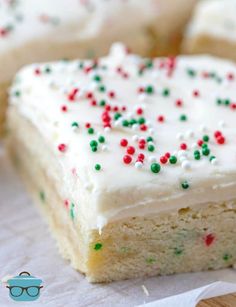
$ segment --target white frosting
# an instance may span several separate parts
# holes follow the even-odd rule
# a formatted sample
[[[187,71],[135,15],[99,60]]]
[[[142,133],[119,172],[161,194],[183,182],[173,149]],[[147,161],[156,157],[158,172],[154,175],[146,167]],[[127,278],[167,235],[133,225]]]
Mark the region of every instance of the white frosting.
[[[204,0],[199,2],[195,9],[193,17],[187,32],[187,36],[192,37],[199,35],[207,35],[226,40],[236,42],[236,21],[235,17],[236,13],[236,0]]]
[[[147,54],[152,43],[148,30],[149,27],[156,28],[159,33],[163,33],[163,39],[171,40],[178,30],[178,26],[184,22],[196,0],[177,0],[173,4],[173,0],[147,0],[143,1],[129,0],[55,0],[0,0],[0,59],[1,65],[0,82],[8,81],[19,68],[26,64],[41,61],[55,60],[65,57],[79,57],[98,56],[105,53],[113,41],[122,41],[136,52]]]
[[[19,112],[37,128],[62,167],[64,187],[63,195],[78,206],[92,228],[100,227],[107,222],[126,217],[150,214],[172,209],[201,204],[207,202],[215,202],[233,199],[236,195],[236,112],[233,108],[236,97],[236,67],[232,63],[206,56],[179,57],[174,61],[170,59],[154,59],[152,68],[145,69],[142,75],[138,74],[139,67],[148,61],[133,55],[127,55],[123,47],[119,45],[114,45],[109,56],[100,60],[97,68],[87,73],[83,71],[92,65],[91,61],[83,62],[84,69],[79,68],[81,61],[61,62],[28,66],[19,73],[11,90],[10,104],[16,106]],[[116,112],[110,111],[108,115],[112,118],[111,129],[104,128],[102,121],[103,106],[90,106],[92,99],[85,98],[88,92],[92,92],[98,104],[103,99],[111,106],[126,106],[127,110],[119,112],[124,116],[117,120],[113,119]],[[206,156],[201,153],[201,160],[194,160],[194,150],[203,151],[197,142],[208,134],[210,154]],[[123,161],[123,157],[126,153],[126,147],[120,146],[120,140],[126,138],[130,146],[134,146],[136,150],[131,164],[127,165]],[[123,120],[141,117],[146,119],[147,131],[140,130],[140,124],[134,124],[132,128],[122,126]],[[139,149],[139,140],[152,135],[155,151],[151,151]],[[160,159],[168,151],[178,159],[176,164],[161,164]],[[99,144],[97,152],[92,152],[90,145],[91,140],[98,140],[99,135],[104,135],[106,142]],[[154,94],[138,93],[138,88],[153,85]],[[225,139],[225,144],[220,145],[214,135],[219,129]],[[161,171],[157,173],[151,172],[150,167],[156,160],[161,166]],[[79,89],[74,101],[69,101],[68,96],[75,88]],[[223,100],[229,99],[230,105],[218,105],[215,100],[219,98]],[[95,134],[88,134],[85,123],[91,123]],[[145,156],[144,163],[136,163],[137,157],[142,152]],[[58,149],[58,144],[66,144],[66,151],[61,153]],[[98,89],[98,85],[105,85],[106,91],[101,93]],[[100,172],[94,169],[96,162],[102,166]],[[115,98],[109,98],[108,91],[115,91]],[[183,189],[182,184],[186,181],[189,185],[189,189]],[[187,150],[179,149],[182,143],[187,144]],[[100,83],[93,81],[97,74],[101,79]],[[187,115],[187,121],[180,121],[181,115]],[[61,112],[61,106],[67,106],[67,112]],[[74,122],[78,122],[79,128],[70,126]],[[136,113],[140,107],[143,111],[142,116]],[[178,100],[182,100],[182,106],[175,106]],[[161,116],[165,117],[163,122],[156,120]],[[50,73],[44,72],[47,67],[51,69]],[[121,77],[124,73],[128,73],[128,78]],[[167,88],[170,94],[162,95]],[[193,94],[194,90],[199,94],[196,98]],[[117,72],[117,67],[121,67],[121,72]],[[213,154],[216,158],[209,162]],[[35,70],[41,74],[35,76]]]

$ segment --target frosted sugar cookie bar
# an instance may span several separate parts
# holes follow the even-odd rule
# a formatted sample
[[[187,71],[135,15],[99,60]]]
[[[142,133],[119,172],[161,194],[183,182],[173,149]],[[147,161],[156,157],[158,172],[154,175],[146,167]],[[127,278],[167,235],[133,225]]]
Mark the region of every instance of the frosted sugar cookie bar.
[[[6,100],[1,94],[6,95],[6,90],[16,71],[24,65],[42,61],[58,60],[62,58],[78,58],[98,57],[107,53],[112,42],[122,41],[130,48],[139,54],[146,55],[161,53],[176,52],[179,47],[183,29],[196,0],[176,0],[174,4],[169,0],[150,0],[142,1],[126,0],[107,1],[95,0],[82,1],[76,0],[59,0],[55,1],[43,0],[0,0],[0,60],[1,66],[0,77],[0,130],[2,130]]]
[[[9,141],[9,151],[48,220],[52,231],[57,240],[62,256],[70,260],[73,267],[84,273],[90,282],[104,282],[140,276],[160,275],[222,268],[232,266],[236,260],[236,156],[235,152],[236,132],[235,126],[236,98],[236,67],[230,62],[204,56],[146,59],[127,53],[122,45],[114,45],[109,56],[95,61],[88,60],[66,61],[28,66],[19,72],[11,89],[10,106],[8,111]]]
[[[189,53],[209,53],[221,57],[230,59],[236,61],[236,55],[235,51],[236,45],[236,23],[235,19],[236,9],[236,0],[230,0],[222,1],[218,0],[205,0],[199,2],[194,11],[193,17],[190,21],[185,37],[183,45],[183,51]]]

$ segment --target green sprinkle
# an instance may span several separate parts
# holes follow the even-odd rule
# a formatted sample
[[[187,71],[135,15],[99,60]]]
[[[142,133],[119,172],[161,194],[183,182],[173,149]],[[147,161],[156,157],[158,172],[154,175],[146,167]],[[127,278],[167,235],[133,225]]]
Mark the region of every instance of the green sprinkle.
[[[145,118],[141,117],[138,119],[138,123],[141,125],[145,123],[146,122]]]
[[[96,152],[97,151],[97,147],[96,146],[92,146],[94,147],[91,147],[92,152]]]
[[[204,148],[208,148],[208,144],[204,143],[203,143],[201,147]]]
[[[199,150],[195,150],[194,152],[194,156],[195,160],[200,160],[201,155]]]
[[[164,97],[168,97],[170,94],[170,90],[168,88],[164,88],[166,89],[163,89],[162,94]]]
[[[101,100],[99,104],[101,106],[105,106],[106,105],[106,101],[105,100]]]
[[[177,256],[182,254],[183,253],[183,249],[179,248],[175,248],[174,250],[174,254],[177,255]]]
[[[121,117],[123,116],[119,113],[115,113],[114,116],[114,120],[117,120]]]
[[[101,169],[101,165],[99,164],[95,164],[95,170],[100,171]]]
[[[152,257],[150,257],[146,259],[146,263],[148,264],[152,264],[156,262],[156,259]]]
[[[206,147],[202,149],[202,154],[206,156],[208,156],[210,153],[210,151],[208,147]]]
[[[94,129],[90,127],[91,128],[87,128],[89,129],[87,130],[89,134],[93,134],[94,133]]]
[[[227,107],[230,103],[230,100],[229,99],[225,99],[224,102],[224,103]]]
[[[145,66],[148,68],[152,68],[153,66],[153,61],[150,59],[149,58],[146,62]]]
[[[177,162],[177,157],[173,155],[174,156],[170,156],[169,161],[171,164],[176,164]]]
[[[218,98],[217,97],[216,102],[219,106],[220,105],[222,104],[222,99]]]
[[[19,90],[16,91],[12,94],[17,97],[20,97],[21,93]]]
[[[203,137],[203,141],[206,142],[208,142],[210,138],[209,137],[208,135],[204,135]]]
[[[104,85],[101,85],[99,88],[100,93],[101,92],[105,92],[106,89]]]
[[[154,173],[159,173],[161,169],[161,166],[157,163],[152,163],[151,166],[151,171]]]
[[[121,247],[120,251],[123,253],[125,253],[129,252],[130,248],[129,250],[129,247]]]
[[[90,147],[97,147],[98,146],[98,142],[96,140],[92,140],[90,143]]]
[[[153,142],[153,138],[150,136],[149,137],[148,136],[146,140],[148,141],[146,142]]]
[[[137,123],[137,120],[133,118],[130,120],[130,125],[133,125]]]
[[[196,74],[195,70],[194,70],[190,68],[188,69],[187,70],[187,74],[191,77],[195,77],[196,75]]]
[[[42,191],[40,191],[39,194],[40,200],[43,202],[45,202],[46,198],[45,193]]]
[[[224,253],[223,260],[227,261],[232,258],[232,255],[230,255],[226,253],[225,255]]]
[[[217,158],[214,156],[210,156],[209,160],[211,161]]]
[[[94,250],[96,250],[97,251],[102,249],[103,245],[100,243],[96,243],[94,246]]]
[[[155,149],[154,145],[148,145],[148,151],[153,152]]]
[[[75,207],[74,203],[71,203],[70,210],[70,216],[73,221],[75,217],[74,211],[74,207]]]
[[[185,114],[181,114],[183,115],[180,115],[179,120],[182,121],[187,121],[187,116]]]
[[[122,123],[123,128],[124,127],[128,127],[129,125],[129,121],[127,120],[123,120]]]
[[[74,122],[70,125],[73,127],[78,128],[79,126],[78,122]]]
[[[45,69],[45,73],[51,73],[51,68],[50,67],[46,67]]]
[[[99,143],[104,143],[105,141],[105,137],[101,135],[101,137],[100,135],[98,139]]]
[[[153,86],[149,85],[145,88],[145,92],[148,94],[152,94],[154,91],[154,90]]]
[[[101,77],[99,75],[95,75],[93,78],[94,81],[99,82],[101,81]]]
[[[78,69],[83,69],[84,67],[84,63],[82,62],[80,62],[78,66],[80,68]]]
[[[186,181],[185,181],[181,183],[182,188],[184,189],[188,189],[189,187],[189,183]]]

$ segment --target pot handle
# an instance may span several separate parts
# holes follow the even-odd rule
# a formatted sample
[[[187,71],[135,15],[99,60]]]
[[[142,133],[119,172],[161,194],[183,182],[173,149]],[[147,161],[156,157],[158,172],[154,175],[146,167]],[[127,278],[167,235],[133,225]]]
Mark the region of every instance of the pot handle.
[[[20,273],[19,276],[26,275],[30,276],[30,273],[26,271],[24,271]]]

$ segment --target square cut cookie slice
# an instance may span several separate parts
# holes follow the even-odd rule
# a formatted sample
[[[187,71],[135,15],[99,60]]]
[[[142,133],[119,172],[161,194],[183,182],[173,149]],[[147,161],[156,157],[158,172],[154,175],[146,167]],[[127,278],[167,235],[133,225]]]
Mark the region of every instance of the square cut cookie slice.
[[[219,0],[204,0],[199,2],[195,9],[186,32],[183,44],[183,52],[195,54],[200,53],[207,53],[236,61],[236,55],[235,51],[236,47],[236,22],[235,18],[236,10],[236,0],[227,0],[223,1]]]
[[[53,63],[31,65],[21,70],[16,77],[12,87],[8,115],[10,153],[49,222],[52,232],[57,240],[62,256],[70,260],[73,267],[84,273],[90,282],[104,282],[140,276],[150,276],[231,267],[236,261],[236,156],[235,148],[236,138],[236,82],[236,67],[231,63],[207,56],[146,59],[127,53],[122,45],[114,45],[109,56],[95,61],[64,61]]]
[[[34,62],[56,60],[63,58],[72,58],[97,57],[106,54],[112,42],[121,41],[137,53],[144,55],[157,54],[157,45],[159,53],[177,52],[180,44],[180,38],[194,4],[197,0],[176,0],[174,6],[171,0],[150,0],[142,1],[126,0],[107,1],[93,0],[86,1],[72,0],[59,0],[55,1],[43,0],[22,0],[12,1],[0,0],[0,61],[1,65],[0,78],[0,130],[2,130],[6,104],[6,90],[11,79],[20,67]],[[136,16],[131,21],[130,16]]]

